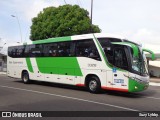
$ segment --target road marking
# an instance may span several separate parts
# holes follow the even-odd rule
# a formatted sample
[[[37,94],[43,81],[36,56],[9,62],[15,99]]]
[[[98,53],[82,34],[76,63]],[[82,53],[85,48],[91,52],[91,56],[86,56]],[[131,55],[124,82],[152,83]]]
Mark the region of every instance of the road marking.
[[[145,98],[156,99],[160,99],[160,98],[152,97],[143,97]]]
[[[141,111],[139,110],[133,109],[120,106],[118,106],[110,104],[98,102],[84,99],[72,97],[66,96],[55,94],[49,93],[38,91],[25,89],[12,87],[8,86],[1,86],[0,84],[0,87],[12,89],[24,91],[36,93],[48,95],[59,97],[70,99],[81,101],[86,102],[97,104],[102,105],[113,107],[126,110],[133,111]]]
[[[149,85],[154,86],[160,86],[160,83],[152,82],[150,82]]]

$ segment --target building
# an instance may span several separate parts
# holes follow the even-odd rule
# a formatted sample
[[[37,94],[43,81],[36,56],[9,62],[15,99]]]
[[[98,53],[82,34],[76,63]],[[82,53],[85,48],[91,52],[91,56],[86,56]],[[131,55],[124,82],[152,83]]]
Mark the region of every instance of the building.
[[[0,73],[1,71],[6,72],[7,70],[7,56],[1,53],[0,54]]]
[[[160,79],[160,54],[155,54],[155,59],[157,60],[151,61],[153,60],[149,60],[151,56],[148,54],[146,54],[146,56],[149,61],[149,73],[151,77],[159,77]]]
[[[149,64],[149,72],[151,77],[159,77],[160,79],[160,60],[155,60],[157,61],[150,61]]]

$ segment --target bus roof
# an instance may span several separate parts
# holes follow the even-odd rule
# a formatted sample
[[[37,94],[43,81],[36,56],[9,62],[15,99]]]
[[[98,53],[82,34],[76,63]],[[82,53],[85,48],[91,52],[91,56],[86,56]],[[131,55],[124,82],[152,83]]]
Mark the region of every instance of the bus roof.
[[[87,39],[94,38],[95,35],[96,38],[103,38],[107,37],[108,38],[112,38],[121,39],[123,41],[130,42],[135,44],[138,45],[137,43],[127,40],[122,36],[114,34],[104,33],[92,33],[90,34],[86,34],[78,35],[68,36],[62,37],[50,38],[41,40],[31,41],[25,43],[19,44],[18,45],[37,44],[45,43],[56,42],[67,41],[81,39]],[[92,35],[94,34],[94,36]]]
[[[89,34],[85,34],[79,35],[68,36],[62,37],[51,38],[40,40],[33,41],[29,41],[29,42],[23,44],[34,44],[47,43],[54,42],[67,41],[81,39],[85,39],[94,38],[93,33]],[[98,38],[105,38],[106,37],[111,38],[115,38],[123,40],[124,38],[124,37],[117,35],[105,33],[94,33],[95,37]]]

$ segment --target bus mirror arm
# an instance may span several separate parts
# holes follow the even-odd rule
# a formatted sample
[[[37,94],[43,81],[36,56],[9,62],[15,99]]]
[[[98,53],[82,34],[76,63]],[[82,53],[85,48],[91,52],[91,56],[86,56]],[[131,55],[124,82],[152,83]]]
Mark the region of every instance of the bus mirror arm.
[[[151,54],[151,59],[154,60],[155,60],[155,56],[154,52],[148,49],[142,49],[142,51],[147,52]]]

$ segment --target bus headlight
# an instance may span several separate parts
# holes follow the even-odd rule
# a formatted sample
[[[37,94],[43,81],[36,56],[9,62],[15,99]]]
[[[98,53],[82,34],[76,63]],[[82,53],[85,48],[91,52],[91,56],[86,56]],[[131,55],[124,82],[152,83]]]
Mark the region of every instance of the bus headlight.
[[[138,89],[137,85],[136,87],[135,85],[135,89]]]

